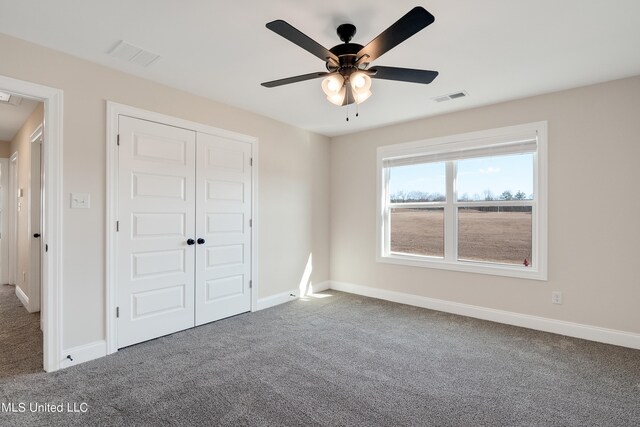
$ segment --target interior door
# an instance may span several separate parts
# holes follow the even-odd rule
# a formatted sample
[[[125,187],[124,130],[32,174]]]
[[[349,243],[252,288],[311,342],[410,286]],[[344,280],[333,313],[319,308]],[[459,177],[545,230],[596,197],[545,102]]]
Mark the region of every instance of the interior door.
[[[170,126],[123,116],[119,118],[119,186],[118,277],[118,309],[117,332],[119,348],[185,329],[194,326],[194,271],[196,245],[191,241],[195,236],[195,132]]]
[[[251,157],[251,145],[206,134],[197,133],[197,216],[196,224],[197,228],[196,277],[196,326],[205,323],[249,311],[251,307],[250,281],[251,277],[251,233],[250,226],[252,206]]]
[[[29,262],[29,280],[30,302],[33,310],[39,311],[41,306],[40,302],[42,293],[41,266],[41,234],[42,230],[41,223],[42,191],[42,167],[41,163],[42,153],[42,146],[43,140],[41,135],[37,140],[32,141],[31,147],[30,190],[29,220],[30,224]],[[43,316],[40,317],[42,322]]]
[[[8,213],[7,217],[8,223],[8,254],[7,283],[15,285],[18,285],[18,269],[17,264],[18,242],[17,237],[19,213],[21,208],[21,203],[18,196],[18,156],[16,152],[9,160],[8,195]]]
[[[9,163],[8,159],[0,158],[0,284],[9,283],[8,272],[9,259],[8,252],[8,222],[7,217],[8,191],[8,167]]]

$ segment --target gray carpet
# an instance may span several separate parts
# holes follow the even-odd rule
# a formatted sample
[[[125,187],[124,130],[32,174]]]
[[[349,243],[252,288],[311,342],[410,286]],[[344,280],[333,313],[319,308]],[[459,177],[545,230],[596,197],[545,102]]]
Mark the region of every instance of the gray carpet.
[[[0,285],[0,379],[19,375],[39,372],[43,372],[42,334],[40,327],[40,313],[29,313],[15,295],[15,287],[11,285]]]
[[[0,413],[0,425],[206,426],[210,425],[291,426],[634,426],[640,425],[640,351],[590,342],[336,292],[328,291],[325,298],[300,300],[255,313],[245,314],[124,349],[113,355],[51,374],[33,374],[0,379],[0,402],[87,403],[87,413]]]

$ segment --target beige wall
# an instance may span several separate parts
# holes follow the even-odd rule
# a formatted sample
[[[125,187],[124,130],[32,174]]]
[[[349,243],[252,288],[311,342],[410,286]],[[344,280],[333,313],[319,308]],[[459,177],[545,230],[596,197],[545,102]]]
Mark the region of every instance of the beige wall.
[[[636,196],[640,179],[640,119],[640,76],[622,80],[484,107],[335,138],[331,142],[331,280],[457,302],[632,332],[640,334],[640,284],[638,272],[638,242],[640,238],[640,199]],[[376,183],[376,146],[385,145],[544,120],[548,120],[549,129],[549,282],[376,263],[375,259]],[[563,291],[563,305],[551,305],[551,290]]]
[[[17,164],[18,168],[18,188],[23,189],[23,195],[20,199],[21,208],[17,216],[17,262],[16,281],[15,285],[19,286],[28,298],[32,297],[34,290],[29,285],[30,281],[29,277],[30,269],[30,241],[31,243],[29,223],[30,219],[28,206],[31,195],[30,189],[31,169],[31,146],[30,135],[43,123],[44,115],[44,106],[41,102],[35,109],[16,134],[10,144],[9,152],[18,154]]]
[[[330,150],[328,138],[295,128],[276,121],[122,73],[4,35],[0,35],[0,51],[4,53],[0,66],[0,74],[57,88],[64,90],[63,201],[63,347],[69,348],[105,339],[105,209],[106,161],[105,156],[106,100],[113,101],[241,133],[259,138],[259,164],[258,235],[259,269],[257,283],[260,298],[297,288],[309,256],[313,252],[313,283],[328,281],[329,193],[329,164]],[[91,193],[91,208],[72,210],[68,207],[70,192]]]
[[[11,155],[11,141],[0,141],[0,158],[9,158]]]
[[[104,339],[105,245],[105,100],[110,100],[250,135],[259,138],[259,267],[258,282],[260,298],[297,288],[309,257],[313,253],[313,283],[335,280],[475,305],[640,333],[640,313],[635,306],[640,299],[635,251],[640,234],[639,199],[633,197],[640,174],[636,159],[640,156],[639,77],[505,103],[330,139],[282,123],[109,69],[0,34],[0,74],[64,90],[63,239],[63,325],[64,349]],[[542,120],[549,121],[549,282],[543,282],[375,263],[375,150],[377,146]],[[68,204],[70,192],[91,193],[91,210],[70,210]],[[564,292],[564,305],[550,304],[551,290]],[[593,202],[606,193],[606,202]]]

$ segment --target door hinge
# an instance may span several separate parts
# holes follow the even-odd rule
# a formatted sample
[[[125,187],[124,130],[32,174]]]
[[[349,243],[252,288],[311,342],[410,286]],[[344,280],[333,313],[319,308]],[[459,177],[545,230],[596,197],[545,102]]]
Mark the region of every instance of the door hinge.
[[[249,287],[251,290],[252,286],[252,280],[250,280],[249,283]]]
[[[45,252],[48,252],[48,244],[45,244]]]
[[[249,222],[249,227],[252,227],[252,219],[250,219]]]
[[[116,221],[116,232],[119,232],[119,221]]]
[[[119,307],[116,307],[116,318],[119,318]]]
[[[120,146],[120,136],[118,133],[117,138],[117,146]]]
[[[250,161],[250,166],[253,166],[253,159],[251,156]]]

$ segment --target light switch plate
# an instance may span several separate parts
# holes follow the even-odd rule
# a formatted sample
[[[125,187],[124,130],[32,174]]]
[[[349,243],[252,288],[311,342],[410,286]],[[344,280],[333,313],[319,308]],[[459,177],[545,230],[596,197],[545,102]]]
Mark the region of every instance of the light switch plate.
[[[90,193],[71,193],[71,209],[88,209],[90,206]]]

